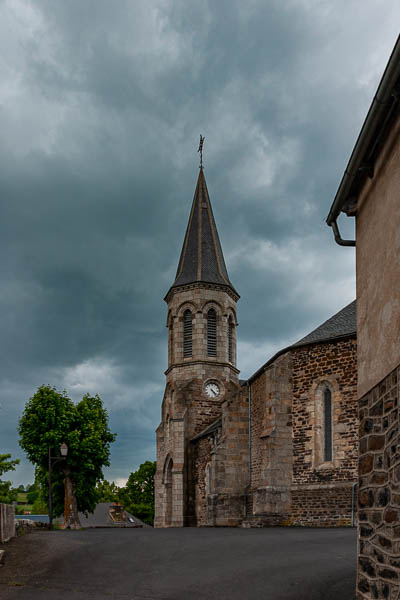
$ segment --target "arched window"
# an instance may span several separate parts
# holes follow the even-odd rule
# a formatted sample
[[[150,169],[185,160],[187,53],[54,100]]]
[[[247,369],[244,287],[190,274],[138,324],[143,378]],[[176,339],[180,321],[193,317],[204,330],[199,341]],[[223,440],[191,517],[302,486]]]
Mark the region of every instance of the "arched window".
[[[184,311],[183,320],[184,325],[183,338],[184,353],[184,357],[192,357],[192,312],[188,309]]]
[[[206,465],[205,472],[205,490],[207,495],[212,493],[211,485],[211,463],[209,463]]]
[[[233,363],[234,361],[233,339],[234,333],[234,326],[232,316],[230,316],[228,320],[228,358],[229,362]]]
[[[216,313],[215,309],[211,308],[207,314],[207,352],[208,356],[212,356],[216,357],[217,353],[216,332]]]
[[[332,461],[332,399],[331,390],[325,386],[323,398],[324,414],[324,461],[328,462]]]
[[[169,326],[169,363],[172,363],[174,360],[174,336],[173,323],[173,319],[171,318]]]

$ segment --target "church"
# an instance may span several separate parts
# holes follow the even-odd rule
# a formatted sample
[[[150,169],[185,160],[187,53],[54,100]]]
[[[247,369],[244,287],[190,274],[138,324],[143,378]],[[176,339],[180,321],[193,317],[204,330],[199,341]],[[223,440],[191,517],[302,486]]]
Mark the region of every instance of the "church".
[[[325,527],[354,525],[356,520],[358,449],[358,428],[356,338],[356,305],[354,301],[302,339],[276,353],[247,380],[240,380],[237,365],[237,303],[240,297],[229,278],[208,193],[204,172],[201,165],[175,280],[167,293],[168,364],[160,424],[157,430],[157,469],[155,479],[155,527],[212,526],[254,527],[295,525]]]

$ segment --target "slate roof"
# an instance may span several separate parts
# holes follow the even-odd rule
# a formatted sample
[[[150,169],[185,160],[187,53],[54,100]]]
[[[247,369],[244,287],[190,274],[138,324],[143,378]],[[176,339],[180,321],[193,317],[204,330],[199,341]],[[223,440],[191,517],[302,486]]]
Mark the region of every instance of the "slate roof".
[[[109,510],[114,504],[111,502],[102,502],[97,504],[94,513],[88,513],[88,517],[83,513],[79,513],[79,517],[82,527],[92,528],[95,527],[112,527],[116,528],[121,527],[149,527],[149,526],[136,517],[125,511],[126,520],[122,522],[116,522],[110,517]]]
[[[175,279],[172,288],[196,282],[214,283],[230,287],[236,295],[238,295],[229,279],[211,205],[203,169],[201,168],[198,178],[188,224]]]
[[[348,336],[356,334],[356,299],[348,305],[310,333],[293,345],[292,347],[297,347],[301,346]]]
[[[251,376],[248,380],[249,382],[253,380],[260,374],[279,357],[294,348],[316,343],[321,343],[352,336],[356,336],[356,300],[345,307],[322,324],[310,333],[297,342],[278,351]]]

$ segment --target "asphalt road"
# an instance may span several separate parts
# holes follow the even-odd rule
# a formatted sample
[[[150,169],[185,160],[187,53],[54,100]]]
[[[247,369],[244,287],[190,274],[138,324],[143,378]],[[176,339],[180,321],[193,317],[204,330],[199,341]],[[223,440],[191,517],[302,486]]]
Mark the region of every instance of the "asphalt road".
[[[39,531],[14,540],[2,546],[7,551],[5,565],[0,568],[0,600],[163,600],[354,600],[356,557],[356,531],[352,529],[273,528],[267,529],[206,528],[201,529],[186,528],[182,529],[96,529],[77,531]]]

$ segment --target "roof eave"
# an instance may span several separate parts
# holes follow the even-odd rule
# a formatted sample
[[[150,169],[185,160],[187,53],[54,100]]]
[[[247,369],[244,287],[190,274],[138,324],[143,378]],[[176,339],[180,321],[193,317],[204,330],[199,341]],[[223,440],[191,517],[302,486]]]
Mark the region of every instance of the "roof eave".
[[[240,296],[233,286],[225,283],[214,282],[199,280],[195,280],[187,282],[180,284],[172,285],[169,289],[167,293],[164,298],[164,302],[168,302],[171,292],[174,290],[188,286],[200,284],[198,285],[206,285],[217,286],[228,289],[236,296],[236,301],[240,299]]]
[[[357,140],[344,173],[326,221],[331,228],[336,222],[339,215],[349,202],[354,182],[360,171],[371,174],[371,155],[375,149],[377,133],[382,130],[398,100],[398,95],[395,89],[400,77],[400,37],[399,35],[391,55]]]
[[[247,382],[250,383],[256,379],[260,375],[278,358],[291,350],[295,350],[295,349],[313,345],[326,343],[339,341],[345,339],[358,337],[357,336],[355,331],[350,333],[342,335],[336,336],[331,336],[320,340],[310,341],[303,343],[296,343],[286,347],[282,349],[277,352],[265,363],[250,377],[248,378]]]

